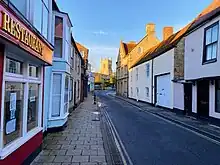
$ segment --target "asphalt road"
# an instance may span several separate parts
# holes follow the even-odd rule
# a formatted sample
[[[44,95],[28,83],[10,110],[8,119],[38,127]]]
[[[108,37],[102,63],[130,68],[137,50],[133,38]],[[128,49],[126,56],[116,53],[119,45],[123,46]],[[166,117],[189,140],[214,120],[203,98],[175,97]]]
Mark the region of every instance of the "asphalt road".
[[[124,101],[112,97],[107,95],[105,91],[101,91],[97,93],[102,103],[103,102],[107,107],[106,109],[125,147],[127,152],[131,159],[134,165],[220,165],[220,145],[215,143],[176,125],[156,117],[150,114],[143,112]]]

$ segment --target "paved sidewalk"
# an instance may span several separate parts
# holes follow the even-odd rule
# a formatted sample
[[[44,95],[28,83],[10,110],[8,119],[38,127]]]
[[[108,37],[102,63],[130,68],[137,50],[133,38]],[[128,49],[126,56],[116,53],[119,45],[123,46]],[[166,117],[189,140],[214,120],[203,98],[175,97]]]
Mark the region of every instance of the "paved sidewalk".
[[[103,138],[101,132],[100,125],[100,121],[93,121],[97,119],[97,114],[92,113],[97,110],[97,106],[93,104],[93,98],[90,94],[87,99],[82,103],[80,105],[76,110],[72,112],[71,116],[69,118],[67,126],[65,130],[61,132],[53,133],[48,134],[44,141],[43,146],[43,150],[34,161],[31,165],[106,165],[106,157],[103,145]]]
[[[149,112],[158,116],[176,123],[187,128],[202,134],[207,136],[211,138],[220,142],[220,127],[216,126],[211,124],[207,121],[200,120],[190,116],[182,115],[178,114],[166,109],[153,106],[149,104],[141,102],[137,102],[137,101],[119,96],[111,96],[125,101],[138,107],[145,111]]]

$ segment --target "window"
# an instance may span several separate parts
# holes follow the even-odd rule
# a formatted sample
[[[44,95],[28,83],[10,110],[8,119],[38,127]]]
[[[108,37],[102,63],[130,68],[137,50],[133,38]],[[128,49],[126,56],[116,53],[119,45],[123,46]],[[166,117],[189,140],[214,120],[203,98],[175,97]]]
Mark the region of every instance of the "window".
[[[29,65],[29,76],[32,77],[36,77],[40,76],[38,74],[39,72],[39,68],[35,66],[31,65]]]
[[[149,77],[150,73],[150,65],[148,64],[146,64],[146,76]]]
[[[15,7],[25,16],[26,16],[26,0],[21,0],[23,1],[19,0],[10,0]]]
[[[55,89],[51,91],[53,92],[52,95],[52,117],[55,117],[60,116],[61,99],[61,95],[62,79],[62,75],[57,73],[54,73],[53,76],[53,89]]]
[[[68,111],[68,103],[69,99],[68,99],[69,85],[69,77],[67,74],[65,77],[65,89],[64,93],[65,91],[64,96],[64,113],[67,113]]]
[[[74,53],[76,54],[75,59],[75,70],[77,73],[77,61],[78,53]]]
[[[132,72],[131,70],[130,74],[131,80],[130,80],[132,83],[132,77],[133,79]]]
[[[136,68],[136,80],[138,80],[138,68]]]
[[[62,38],[55,37],[54,53],[54,57],[61,58],[62,58]]]
[[[56,16],[55,19],[55,36],[59,38],[63,38],[63,18]]]
[[[130,88],[131,92],[131,96],[133,96],[133,91],[132,87]]]
[[[77,80],[77,85],[78,83],[77,90],[77,98],[79,98],[79,91],[80,87],[79,80]]]
[[[149,95],[149,87],[145,87],[146,96],[148,99]]]
[[[69,102],[72,102],[73,100],[73,79],[71,77],[70,81],[70,85],[69,96]]]
[[[136,92],[137,98],[139,95],[139,89],[140,88],[136,87]]]
[[[17,61],[9,58],[7,58],[6,61],[6,72],[17,74],[22,74],[22,62]]]
[[[141,47],[138,48],[138,52],[140,55],[143,51],[143,48]]]
[[[46,38],[48,38],[48,21],[49,17],[48,0],[34,0],[34,25],[41,34]]]
[[[29,131],[34,128],[38,126],[38,116],[39,108],[38,110],[39,100],[39,85],[37,84],[29,84],[28,102],[28,110],[27,125],[28,123],[27,128],[28,132]]]
[[[203,62],[207,62],[214,61],[212,62],[216,61],[217,57],[217,53],[218,37],[219,26],[218,23],[216,23],[212,25],[205,30],[205,38],[204,53]]]
[[[216,112],[220,113],[220,80],[216,80],[215,82],[216,94],[216,103],[215,112]]]
[[[5,85],[5,91],[4,110],[4,131],[3,135],[4,145],[6,145],[13,141],[22,136],[22,130],[23,112],[24,92],[24,87],[23,83],[11,82],[6,82]]]

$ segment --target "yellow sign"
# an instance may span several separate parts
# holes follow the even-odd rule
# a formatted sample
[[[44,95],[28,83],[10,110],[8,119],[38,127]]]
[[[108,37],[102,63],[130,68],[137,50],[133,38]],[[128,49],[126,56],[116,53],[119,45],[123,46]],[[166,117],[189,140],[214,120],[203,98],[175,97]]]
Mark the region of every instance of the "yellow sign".
[[[29,47],[41,55],[42,55],[43,50],[43,46],[41,41],[31,32],[27,29],[20,23],[11,17],[6,12],[2,11],[3,15],[2,24],[2,29],[10,34],[20,41],[22,42]]]

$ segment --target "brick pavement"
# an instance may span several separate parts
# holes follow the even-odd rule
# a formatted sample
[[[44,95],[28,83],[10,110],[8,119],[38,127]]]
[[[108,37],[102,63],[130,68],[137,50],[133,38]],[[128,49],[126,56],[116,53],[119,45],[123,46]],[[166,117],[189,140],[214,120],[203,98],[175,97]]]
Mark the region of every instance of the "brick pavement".
[[[92,113],[97,110],[97,106],[93,104],[93,99],[90,94],[87,99],[82,103],[80,105],[75,111],[73,111],[69,118],[67,126],[64,131],[55,133],[49,133],[45,138],[43,144],[43,148],[42,152],[38,155],[32,163],[32,165],[106,165],[106,157],[103,145],[103,139],[100,127],[100,121],[92,121],[97,118],[97,114]]]

